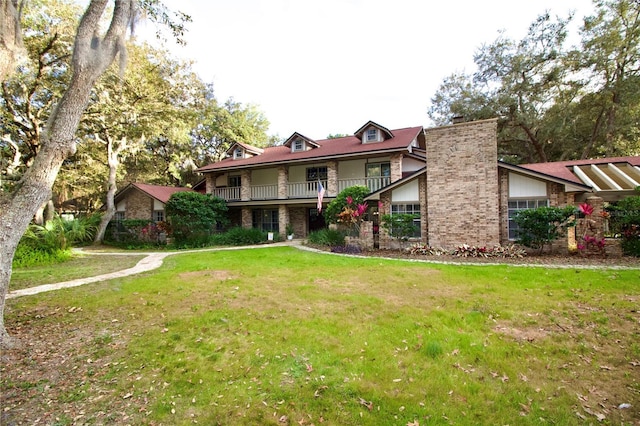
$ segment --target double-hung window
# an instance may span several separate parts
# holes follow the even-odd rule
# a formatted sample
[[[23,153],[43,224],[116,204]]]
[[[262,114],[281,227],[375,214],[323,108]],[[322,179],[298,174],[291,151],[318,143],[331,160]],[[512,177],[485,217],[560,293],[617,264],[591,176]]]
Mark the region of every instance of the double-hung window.
[[[415,238],[421,238],[421,217],[420,206],[419,202],[414,204],[391,204],[391,215],[409,214],[414,216],[413,224],[416,228],[414,232],[410,237]]]
[[[318,190],[317,183],[319,180],[326,188],[328,174],[326,166],[322,166],[318,167],[310,167],[306,169],[307,190],[312,192],[316,192]]]
[[[366,133],[366,142],[374,142],[378,140],[378,130],[374,128],[370,128],[372,129],[368,129]]]
[[[382,163],[367,163],[366,168],[367,185],[372,192],[376,191],[390,183],[390,179],[391,171],[389,162]]]
[[[514,219],[515,216],[518,211],[548,206],[549,202],[547,198],[533,198],[531,199],[509,199],[508,204],[508,230],[509,234],[508,236],[509,240],[516,240],[518,237],[518,232],[519,228]]]
[[[158,222],[163,222],[164,220],[164,210],[154,210],[153,213],[153,221],[157,223]]]

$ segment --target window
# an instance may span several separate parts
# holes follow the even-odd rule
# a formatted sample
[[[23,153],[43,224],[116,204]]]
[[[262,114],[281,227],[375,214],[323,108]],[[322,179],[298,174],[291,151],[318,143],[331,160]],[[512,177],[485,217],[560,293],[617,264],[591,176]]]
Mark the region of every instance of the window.
[[[164,211],[162,210],[154,210],[153,213],[153,221],[156,222],[163,222],[164,220]]]
[[[521,210],[532,209],[540,207],[544,207],[549,206],[548,199],[521,199],[517,200],[511,199],[508,202],[508,236],[509,240],[513,240],[517,239],[517,233],[518,227],[514,220],[516,212]]]
[[[234,151],[233,158],[235,159],[239,159],[243,158],[243,152],[242,148],[236,148]]]
[[[252,226],[257,229],[268,232],[279,232],[279,214],[278,209],[256,209],[252,211]]]
[[[316,192],[318,190],[317,183],[320,180],[326,189],[327,183],[327,166],[322,166],[320,167],[311,167],[306,169],[307,190],[312,192]]]
[[[391,214],[413,214],[415,217],[413,223],[417,228],[416,232],[410,237],[421,238],[421,221],[420,204],[391,204]]]
[[[326,165],[321,167],[311,167],[306,169],[306,173],[307,179],[308,182],[313,181],[321,180],[322,181],[326,181],[327,179],[327,169]]]
[[[297,139],[293,144],[293,151],[303,151],[304,149],[304,144],[302,140],[301,139]]]
[[[370,128],[372,129],[368,129],[366,133],[366,141],[368,142],[377,141],[378,139],[378,130],[374,128]]]
[[[228,179],[228,186],[231,187],[241,187],[241,177],[240,175],[237,175],[233,176],[229,176]]]
[[[371,191],[376,191],[390,183],[390,175],[391,173],[389,161],[384,163],[368,163],[366,167],[367,185]]]
[[[121,221],[125,220],[125,212],[123,211],[116,211],[114,215],[112,220],[117,221]]]

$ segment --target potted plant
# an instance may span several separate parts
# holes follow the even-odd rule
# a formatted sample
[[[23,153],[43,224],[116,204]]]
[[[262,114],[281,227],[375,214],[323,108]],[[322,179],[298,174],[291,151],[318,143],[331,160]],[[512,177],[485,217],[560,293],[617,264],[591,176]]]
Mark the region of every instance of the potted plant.
[[[286,231],[287,239],[292,241],[294,233],[294,229],[292,224],[288,223],[286,226]]]

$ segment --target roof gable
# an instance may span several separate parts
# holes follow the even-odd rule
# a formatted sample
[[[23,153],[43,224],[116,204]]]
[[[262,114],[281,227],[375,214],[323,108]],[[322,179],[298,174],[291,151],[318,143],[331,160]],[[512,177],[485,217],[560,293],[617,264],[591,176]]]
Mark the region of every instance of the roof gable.
[[[383,141],[388,139],[393,138],[393,133],[388,129],[372,121],[368,121],[367,123],[357,130],[353,135],[362,141],[362,143]],[[367,132],[372,129],[375,129],[378,133],[379,137],[375,140],[367,140]]]
[[[131,183],[125,187],[125,188],[118,192],[114,198],[116,202],[120,201],[129,192],[136,189],[157,200],[165,204],[174,193],[188,191],[194,191],[190,188],[182,187],[163,186],[140,183]]]
[[[304,147],[300,150],[305,150],[309,148],[318,148],[320,145],[315,141],[295,131],[284,143],[283,145],[289,147],[293,151],[300,151],[294,149],[296,141],[303,141]]]
[[[229,148],[226,152],[227,156],[232,157],[235,159],[239,159],[236,153],[239,149],[242,154],[239,158],[244,158],[247,156],[251,157],[253,156],[262,154],[264,151],[264,149],[240,142],[234,142]]]

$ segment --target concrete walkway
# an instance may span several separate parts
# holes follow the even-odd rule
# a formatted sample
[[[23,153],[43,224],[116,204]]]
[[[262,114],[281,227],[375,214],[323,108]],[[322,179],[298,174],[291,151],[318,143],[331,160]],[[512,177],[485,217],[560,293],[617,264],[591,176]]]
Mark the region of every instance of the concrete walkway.
[[[113,256],[117,255],[128,256],[132,256],[147,255],[134,266],[130,268],[115,272],[91,277],[83,278],[52,284],[48,284],[12,291],[7,294],[6,299],[11,299],[23,296],[39,294],[40,293],[79,286],[83,285],[132,275],[153,270],[158,268],[162,265],[164,258],[170,255],[211,251],[221,251],[247,249],[253,249],[277,247],[283,246],[300,245],[301,241],[292,240],[285,242],[260,245],[216,248],[208,249],[165,252],[142,253],[138,252],[132,253],[122,253],[96,252],[86,251],[79,249],[74,249],[74,251],[79,252],[85,255],[95,256],[106,255]]]

